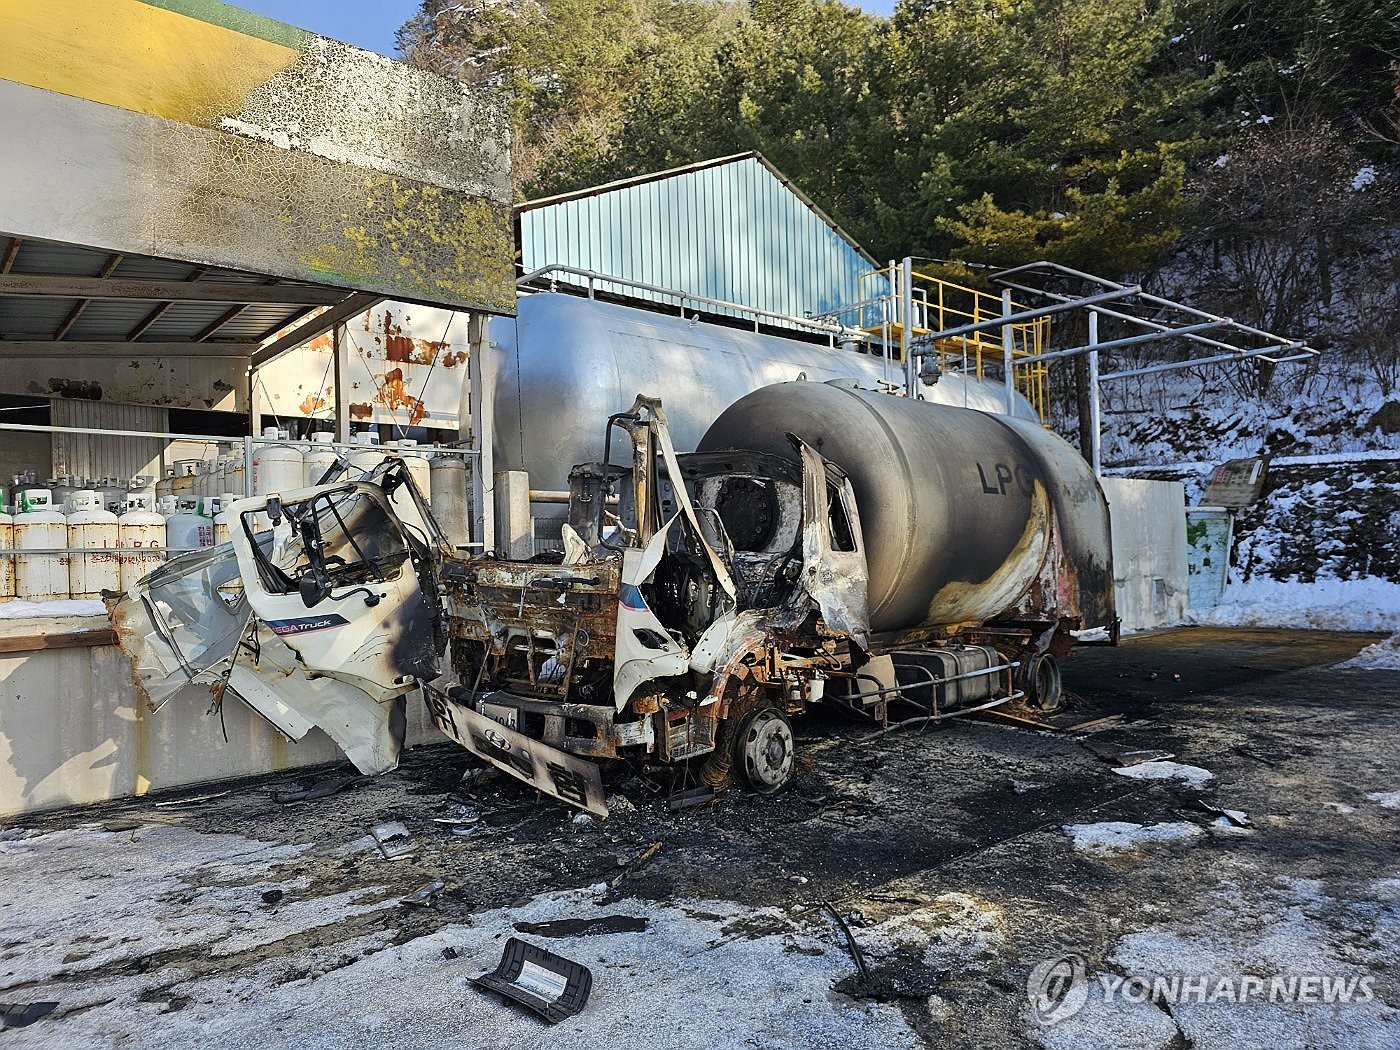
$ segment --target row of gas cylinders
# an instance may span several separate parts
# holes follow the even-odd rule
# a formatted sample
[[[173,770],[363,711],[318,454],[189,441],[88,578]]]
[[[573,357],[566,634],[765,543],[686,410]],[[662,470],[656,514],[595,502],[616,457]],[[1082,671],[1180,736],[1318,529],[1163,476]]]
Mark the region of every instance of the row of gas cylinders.
[[[309,442],[291,443],[288,431],[267,427],[252,453],[252,484],[246,485],[246,463],[240,450],[210,459],[177,461],[155,489],[157,499],[165,496],[206,498],[249,491],[256,495],[278,493],[319,484],[341,454],[333,445],[334,436],[326,431],[313,434]],[[381,464],[387,454],[398,455],[404,460],[420,492],[429,503],[449,542],[458,547],[470,541],[470,522],[468,510],[469,468],[464,456],[431,450],[408,438],[382,446],[376,432],[355,433],[345,456],[350,468],[347,479],[354,480]]]
[[[50,489],[22,489],[13,514],[0,513],[0,550],[15,552],[0,555],[0,602],[17,598],[35,602],[100,598],[103,590],[125,590],[165,560],[166,550],[177,552],[211,546],[228,539],[220,498],[167,497],[154,503],[151,493],[129,493],[120,515],[106,508],[101,490],[79,490],[70,494],[62,507],[54,505]]]
[[[0,513],[0,550],[14,550],[14,555],[0,555],[0,603],[17,597],[28,601],[99,598],[103,590],[124,591],[164,560],[166,551],[177,553],[216,545],[228,540],[228,523],[222,509],[243,496],[244,467],[242,456],[221,457],[208,469],[188,469],[205,461],[186,461],[165,479],[181,486],[158,484],[153,492],[128,492],[115,505],[105,490],[58,490],[66,498],[60,504],[51,489],[22,489],[12,494],[14,514]],[[351,480],[381,464],[387,452],[401,455],[419,489],[428,500],[450,544],[461,546],[469,543],[468,468],[463,457],[444,454],[429,457],[411,441],[381,448],[376,434],[360,434],[354,443],[365,447],[348,454]],[[253,494],[278,493],[317,484],[338,458],[329,435],[316,435],[310,452],[275,442],[286,435],[270,429],[253,455]],[[209,493],[208,486],[221,481],[232,486],[217,494]],[[22,553],[67,550],[73,553]]]

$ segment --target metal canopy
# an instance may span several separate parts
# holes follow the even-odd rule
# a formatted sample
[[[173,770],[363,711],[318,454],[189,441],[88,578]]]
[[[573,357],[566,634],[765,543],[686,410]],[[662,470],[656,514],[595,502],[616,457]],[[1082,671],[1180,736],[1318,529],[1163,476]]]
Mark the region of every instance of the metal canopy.
[[[171,259],[121,253],[0,233],[0,358],[73,357],[112,359],[189,357],[234,359],[258,367],[345,319],[378,303],[381,295]],[[273,344],[262,345],[287,329]]]

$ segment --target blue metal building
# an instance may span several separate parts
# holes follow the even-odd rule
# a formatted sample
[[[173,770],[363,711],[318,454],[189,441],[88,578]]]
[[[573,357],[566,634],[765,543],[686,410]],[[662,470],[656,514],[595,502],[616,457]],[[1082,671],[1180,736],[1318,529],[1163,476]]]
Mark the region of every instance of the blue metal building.
[[[546,267],[564,267],[620,279],[628,284],[593,280],[595,290],[722,314],[735,312],[691,299],[684,303],[659,289],[670,289],[791,317],[818,316],[860,299],[859,277],[877,267],[873,259],[828,216],[757,152],[749,152],[521,204],[515,210],[521,270],[527,275]],[[588,277],[560,269],[543,276],[561,284],[588,285]],[[792,328],[777,318],[761,318],[766,324]]]

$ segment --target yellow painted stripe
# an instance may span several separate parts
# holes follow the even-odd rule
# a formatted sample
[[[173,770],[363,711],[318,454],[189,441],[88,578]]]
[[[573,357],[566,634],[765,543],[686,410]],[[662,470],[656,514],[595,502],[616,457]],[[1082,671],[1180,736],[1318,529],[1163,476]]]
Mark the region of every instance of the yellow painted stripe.
[[[7,41],[0,51],[0,78],[137,112],[206,127],[216,127],[220,116],[240,114],[249,93],[277,73],[293,65],[301,53],[297,49],[134,0],[0,0],[0,39]]]

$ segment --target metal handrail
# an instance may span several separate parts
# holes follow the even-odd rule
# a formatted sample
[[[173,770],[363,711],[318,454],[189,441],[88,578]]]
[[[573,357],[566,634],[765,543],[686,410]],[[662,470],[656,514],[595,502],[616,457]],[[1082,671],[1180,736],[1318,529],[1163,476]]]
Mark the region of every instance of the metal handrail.
[[[532,283],[550,274],[566,274],[586,278],[589,299],[595,298],[594,282],[641,290],[678,299],[683,313],[686,303],[706,305],[753,316],[757,332],[757,318],[767,318],[810,328],[834,338],[868,340],[870,335],[861,329],[809,317],[801,318],[779,312],[687,292],[675,289],[562,264],[549,264],[529,272],[517,279],[517,287],[526,288]]]

